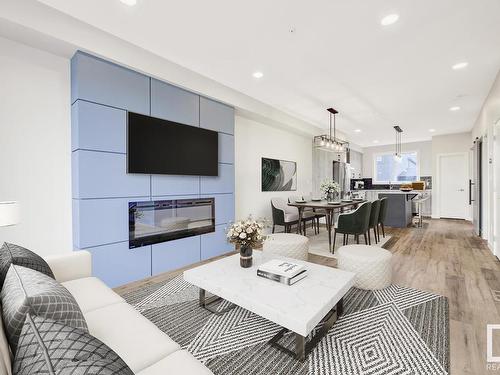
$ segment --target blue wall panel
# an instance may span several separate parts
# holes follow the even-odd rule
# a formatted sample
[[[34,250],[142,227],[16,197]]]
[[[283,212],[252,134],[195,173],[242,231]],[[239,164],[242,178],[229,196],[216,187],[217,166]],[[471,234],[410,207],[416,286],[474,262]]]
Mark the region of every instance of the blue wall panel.
[[[127,113],[126,111],[79,100],[72,105],[72,151],[80,149],[126,153],[127,149],[126,140],[127,128]]]
[[[73,58],[71,64],[72,88],[72,146],[73,214],[73,239],[76,250],[84,248],[92,252],[94,274],[112,287],[178,268],[231,251],[234,247],[226,242],[224,230],[228,222],[234,219],[234,108],[165,83],[84,53],[78,52]],[[142,113],[194,126],[199,126],[219,132],[219,177],[214,177],[126,174],[126,111]],[[217,232],[133,249],[128,249],[128,201],[193,198],[198,196],[215,198]]]
[[[222,163],[234,164],[234,136],[225,134],[220,132],[218,137],[219,143],[219,162]]]
[[[200,192],[202,194],[213,193],[211,194],[222,193],[230,193],[234,192],[234,166],[227,164],[219,164],[219,176],[211,177],[213,176],[202,176],[200,186],[201,187]]]
[[[149,201],[149,197],[126,198],[100,199],[94,199],[74,200],[74,206],[76,203],[79,215],[78,225],[79,237],[75,245],[79,249],[124,241],[128,241],[129,237],[128,216],[128,204],[132,201]]]
[[[147,246],[135,249],[128,249],[128,241],[120,243],[90,248],[86,249],[92,253],[92,260],[93,276],[98,277],[110,287],[115,287],[151,276],[151,246]]]
[[[200,127],[229,134],[234,134],[234,108],[207,98],[201,97],[200,100]]]
[[[125,68],[80,52],[77,52],[71,60],[72,78],[72,103],[79,99],[85,100],[145,114],[149,114],[150,108],[150,78],[141,74]]]
[[[182,89],[152,78],[151,85],[151,116],[161,118],[172,121],[194,126],[199,126],[199,95],[186,91]]]
[[[156,275],[160,273],[182,268],[186,266],[200,261],[200,236],[195,236],[181,239],[174,241],[170,241],[152,245],[152,275]]]
[[[190,194],[199,194],[200,178],[201,177],[195,176],[153,175],[151,183],[152,193],[153,196],[169,195]]]
[[[150,196],[150,175],[127,174],[126,169],[126,155],[102,152],[96,152],[79,150],[73,152],[73,168],[77,175],[74,182],[78,187],[75,195],[75,189],[73,198],[100,198],[121,197]]]
[[[225,225],[216,226],[216,231],[212,233],[201,235],[201,260],[205,260],[214,257],[233,251],[234,251],[234,246],[226,241]]]

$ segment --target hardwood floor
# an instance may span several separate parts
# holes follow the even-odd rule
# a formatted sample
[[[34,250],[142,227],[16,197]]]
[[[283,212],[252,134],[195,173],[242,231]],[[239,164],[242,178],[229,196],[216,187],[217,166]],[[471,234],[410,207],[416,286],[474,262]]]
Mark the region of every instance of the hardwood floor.
[[[500,262],[492,255],[484,241],[474,235],[472,225],[468,222],[453,220],[427,220],[423,228],[386,229],[392,237],[385,247],[393,253],[393,283],[436,293],[448,297],[450,310],[450,334],[451,374],[491,374],[497,371],[488,371],[486,359],[486,324],[500,324],[500,295],[497,301],[492,290],[500,291]],[[124,293],[171,277],[180,273],[184,270],[177,270],[115,289],[119,293]],[[335,259],[310,254],[309,261],[333,267],[337,264]],[[494,355],[500,355],[500,331],[494,342]]]

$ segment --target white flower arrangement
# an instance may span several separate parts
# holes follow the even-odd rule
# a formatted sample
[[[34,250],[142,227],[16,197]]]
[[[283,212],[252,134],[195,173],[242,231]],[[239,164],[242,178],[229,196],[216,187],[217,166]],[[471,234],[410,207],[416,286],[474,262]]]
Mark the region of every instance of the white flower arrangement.
[[[325,180],[320,184],[320,189],[323,194],[325,199],[329,197],[329,195],[340,192],[340,185],[336,182],[332,180]]]
[[[262,230],[266,227],[266,222],[263,220],[254,220],[251,216],[247,219],[238,221],[232,224],[227,228],[226,235],[228,242],[242,246],[247,246],[254,247],[258,245],[264,238],[262,234]]]

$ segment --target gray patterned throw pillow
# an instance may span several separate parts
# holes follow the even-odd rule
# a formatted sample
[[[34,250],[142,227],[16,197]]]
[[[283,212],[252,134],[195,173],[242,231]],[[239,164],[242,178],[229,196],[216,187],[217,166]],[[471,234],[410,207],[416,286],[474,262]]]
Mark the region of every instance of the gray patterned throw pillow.
[[[31,269],[15,265],[11,265],[7,274],[1,293],[4,326],[6,331],[7,337],[13,353],[16,353],[17,344],[25,320],[28,313],[56,320],[70,326],[88,331],[87,325],[84,316],[76,301],[69,291],[56,281],[41,273]]]
[[[13,375],[49,374],[66,375],[133,375],[132,371],[118,355],[101,341],[80,329],[67,326],[53,320],[28,314],[19,341],[17,353],[14,360]]]
[[[18,245],[8,243],[4,243],[0,251],[0,289],[1,289],[8,271],[11,264],[17,265],[32,269],[43,273],[51,278],[55,279],[54,275],[48,264],[38,255],[27,249]]]

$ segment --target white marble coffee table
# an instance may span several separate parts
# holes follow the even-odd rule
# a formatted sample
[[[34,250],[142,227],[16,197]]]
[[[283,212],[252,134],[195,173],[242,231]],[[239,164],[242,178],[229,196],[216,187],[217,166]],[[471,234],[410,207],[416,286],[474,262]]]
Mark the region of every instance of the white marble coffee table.
[[[355,273],[340,270],[307,262],[289,259],[293,262],[307,264],[308,276],[304,279],[291,286],[286,285],[257,276],[256,271],[258,266],[262,261],[261,252],[256,251],[253,256],[253,266],[249,268],[241,268],[239,264],[239,254],[225,258],[185,271],[183,276],[186,281],[200,288],[200,306],[204,307],[215,313],[223,313],[228,310],[218,311],[210,309],[209,305],[219,297],[248,310],[285,328],[270,340],[270,344],[301,360],[311,351],[331,327],[342,312],[343,297],[354,284]],[[295,353],[281,346],[278,341],[288,331],[295,332]],[[317,325],[323,321],[323,327],[307,342],[306,338]],[[206,290],[215,296],[207,300],[205,295]]]

